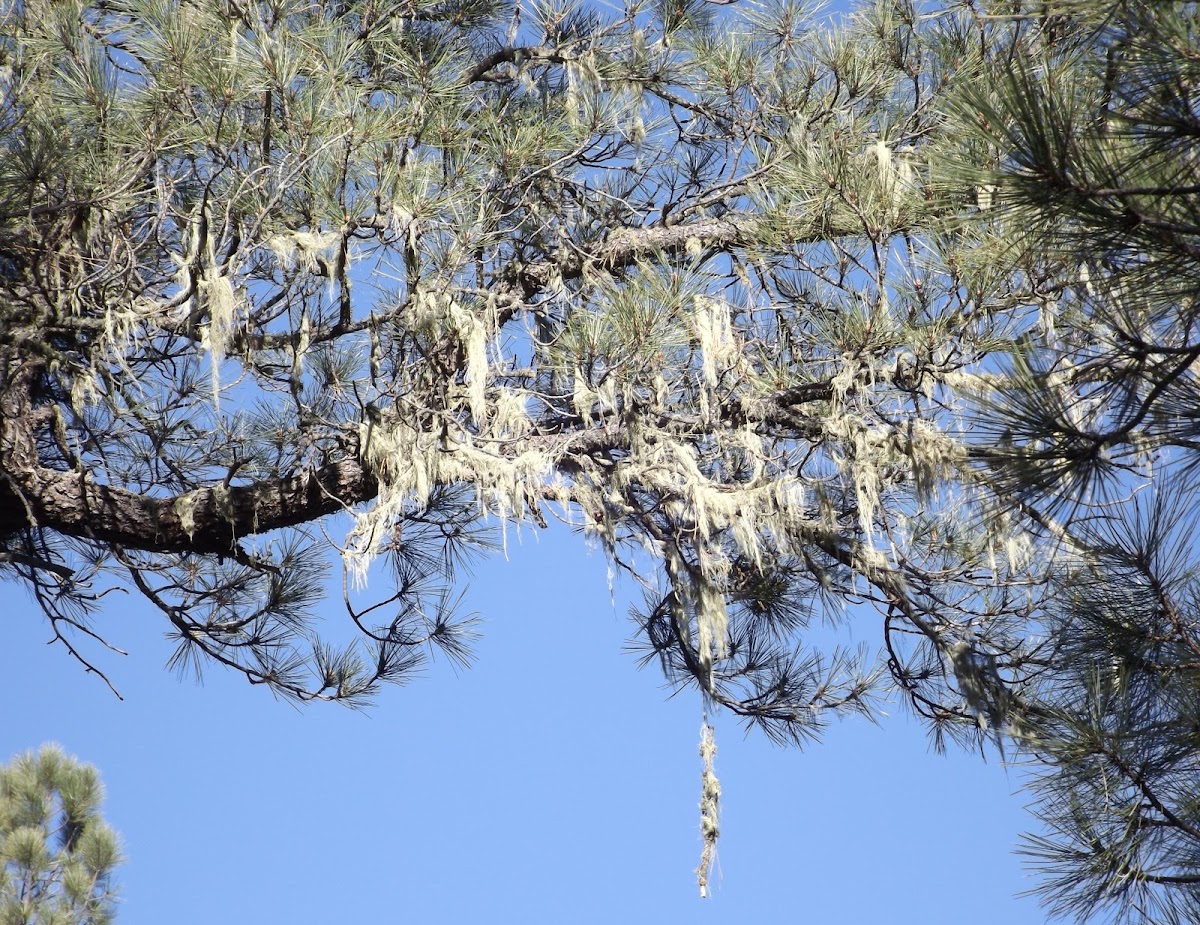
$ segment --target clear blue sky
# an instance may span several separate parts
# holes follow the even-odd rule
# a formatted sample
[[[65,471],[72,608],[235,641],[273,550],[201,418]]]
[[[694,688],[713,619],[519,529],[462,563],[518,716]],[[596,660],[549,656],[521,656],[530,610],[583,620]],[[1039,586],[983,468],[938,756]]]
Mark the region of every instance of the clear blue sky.
[[[1011,925],[1044,920],[1034,900],[1013,897],[1031,884],[1010,849],[1028,823],[1016,774],[971,755],[930,753],[923,732],[897,711],[882,730],[861,721],[843,723],[805,752],[781,749],[719,717],[717,767],[726,794],[714,898],[699,901],[692,871],[698,862],[699,704],[688,694],[669,700],[654,670],[639,671],[622,647],[630,629],[619,586],[615,609],[609,596],[604,559],[561,530],[537,542],[526,529],[523,543],[477,568],[466,602],[486,618],[477,667],[463,673],[441,661],[408,687],[390,691],[365,715],[325,704],[298,710],[216,670],[199,686],[166,673],[163,626],[132,598],[112,597],[100,626],[130,657],[106,662],[126,700],[120,703],[58,648],[43,645],[50,633],[21,587],[1,584],[0,667],[6,711],[0,742],[5,757],[52,739],[101,769],[108,788],[106,815],[124,839],[122,925],[210,925],[214,923],[559,922],[785,922],[910,925]],[[865,612],[859,619],[863,639],[878,641],[878,619]]]

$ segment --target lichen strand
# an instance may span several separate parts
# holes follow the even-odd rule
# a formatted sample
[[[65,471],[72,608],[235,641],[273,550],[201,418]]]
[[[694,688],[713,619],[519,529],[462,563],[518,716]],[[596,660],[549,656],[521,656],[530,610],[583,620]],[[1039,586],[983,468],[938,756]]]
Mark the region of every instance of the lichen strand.
[[[464,381],[467,389],[468,405],[472,418],[478,423],[484,422],[487,417],[486,391],[488,382],[488,364],[487,351],[488,329],[475,313],[455,301],[449,304],[450,321],[461,344],[465,358]]]
[[[198,285],[200,302],[203,310],[208,314],[209,323],[200,329],[201,347],[209,353],[211,360],[211,388],[214,409],[219,410],[221,389],[220,378],[220,368],[227,354],[233,336],[235,312],[237,301],[233,285],[229,277],[214,264],[205,268],[204,274]]]
[[[722,374],[738,366],[743,354],[732,330],[730,306],[723,300],[699,295],[694,298],[694,313],[692,319],[701,359],[703,386],[699,391],[700,415],[706,421],[712,420],[712,398]]]
[[[715,689],[713,671],[714,664],[728,655],[728,616],[724,592],[720,585],[701,569],[691,567],[674,544],[668,544],[664,554],[664,566],[672,587],[671,599],[674,619],[684,638],[691,642],[691,616],[695,617],[697,654],[704,682],[711,694]],[[703,554],[699,556],[702,563],[712,569],[712,556]]]
[[[190,540],[195,534],[195,514],[200,495],[200,491],[191,491],[178,495],[173,504],[173,510],[179,519],[183,530]]]
[[[267,248],[273,253],[280,265],[289,269],[298,268],[308,273],[321,273],[325,275],[333,275],[328,272],[329,265],[334,259],[336,251],[341,242],[340,233],[329,231],[288,231],[275,234],[266,241]]]
[[[702,726],[699,751],[703,764],[700,807],[701,821],[702,850],[700,863],[696,871],[700,895],[702,899],[709,896],[709,879],[719,837],[719,813],[721,793],[721,786],[715,770],[715,756],[717,752],[714,728],[706,719]]]

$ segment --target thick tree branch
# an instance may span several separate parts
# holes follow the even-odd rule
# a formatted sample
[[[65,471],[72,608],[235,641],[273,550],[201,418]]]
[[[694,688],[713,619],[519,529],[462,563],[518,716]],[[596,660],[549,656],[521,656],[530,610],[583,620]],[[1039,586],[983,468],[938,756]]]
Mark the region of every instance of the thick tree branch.
[[[521,64],[528,61],[536,61],[560,64],[573,60],[560,49],[548,46],[512,46],[502,48],[480,60],[466,76],[466,83],[473,83],[484,79],[495,80],[491,73],[494,68],[506,63]]]
[[[345,460],[284,478],[260,481],[243,486],[201,488],[187,494],[168,498],[150,497],[96,482],[83,474],[39,468],[19,474],[17,481],[36,522],[30,524],[23,505],[0,495],[0,535],[28,526],[48,528],[64,535],[96,540],[152,552],[188,552],[222,554],[231,552],[240,538],[305,523],[374,497],[379,489],[375,478],[355,460]]]
[[[710,218],[678,225],[659,225],[615,230],[590,256],[574,252],[560,258],[519,265],[513,275],[527,294],[537,292],[550,284],[556,274],[564,280],[578,279],[588,269],[612,271],[630,266],[640,258],[658,254],[677,255],[697,246],[703,249],[724,249],[761,243],[762,233],[757,216],[730,215],[719,218]],[[840,222],[828,219],[822,222],[810,223],[805,230],[798,229],[792,243],[798,245],[864,234],[862,223],[851,220]]]

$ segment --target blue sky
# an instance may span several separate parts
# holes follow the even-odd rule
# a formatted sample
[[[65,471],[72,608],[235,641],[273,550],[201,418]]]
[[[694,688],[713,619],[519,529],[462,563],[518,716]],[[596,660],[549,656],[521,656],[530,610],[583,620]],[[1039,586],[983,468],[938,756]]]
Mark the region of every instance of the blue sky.
[[[363,714],[326,704],[297,709],[216,670],[200,686],[167,673],[161,623],[130,597],[111,598],[99,626],[131,655],[104,662],[127,700],[119,702],[57,647],[43,645],[50,633],[21,587],[1,584],[0,676],[8,715],[0,730],[0,752],[7,756],[52,739],[101,769],[108,789],[107,818],[122,833],[128,861],[121,869],[123,925],[211,925],[215,922],[610,922],[616,916],[662,923],[775,921],[941,925],[1040,922],[1036,901],[1013,896],[1032,884],[1010,849],[1028,824],[1017,773],[963,752],[938,757],[898,707],[881,730],[857,719],[833,726],[822,743],[801,751],[779,748],[719,716],[717,769],[724,788],[722,835],[713,899],[698,900],[693,872],[699,857],[699,703],[687,693],[670,700],[655,670],[638,671],[622,647],[630,630],[620,586],[613,607],[603,557],[561,529],[538,541],[531,533],[476,569],[466,601],[486,619],[474,669],[457,671],[443,660]],[[878,619],[866,611],[857,620],[862,639],[878,639]]]

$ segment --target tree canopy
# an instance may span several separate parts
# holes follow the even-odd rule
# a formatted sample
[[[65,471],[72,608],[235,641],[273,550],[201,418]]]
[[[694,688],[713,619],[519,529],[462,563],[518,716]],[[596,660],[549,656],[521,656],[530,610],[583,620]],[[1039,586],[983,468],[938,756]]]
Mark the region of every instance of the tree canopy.
[[[4,143],[4,484],[0,505],[9,567],[29,582],[66,643],[107,570],[116,570],[159,607],[178,637],[180,661],[220,661],[292,697],[356,699],[408,670],[427,639],[459,653],[445,579],[486,518],[540,524],[554,515],[595,536],[649,590],[642,634],[665,668],[785,738],[803,736],[816,707],[857,704],[875,672],[835,658],[833,674],[797,654],[793,639],[815,595],[879,598],[901,637],[916,632],[939,665],[945,620],[1013,609],[989,565],[1004,530],[989,530],[956,549],[965,498],[938,495],[940,482],[967,472],[967,447],[942,385],[988,352],[1007,324],[1008,284],[982,267],[976,228],[941,231],[937,250],[913,234],[947,209],[920,160],[945,140],[936,92],[973,46],[958,16],[926,29],[885,6],[838,34],[816,29],[797,6],[752,11],[742,26],[716,28],[707,4],[610,14],[590,7],[259,4],[51,4],[10,10]],[[367,641],[361,655],[302,647],[306,607],[324,588],[312,522],[346,514],[347,610]],[[367,608],[354,600],[375,559],[388,561],[395,594]]]
[[[98,815],[103,791],[96,769],[73,760],[56,746],[44,746],[37,752],[17,756],[6,766],[0,766],[0,920],[7,925],[104,925],[112,920],[115,902],[112,872],[121,859],[116,836]]]
[[[381,683],[405,679],[431,648],[464,659],[471,625],[455,611],[454,572],[466,556],[493,548],[497,523],[541,527],[556,517],[595,540],[646,592],[634,620],[645,661],[780,741],[803,742],[839,711],[874,712],[873,695],[893,684],[940,739],[992,736],[1040,762],[1050,836],[1033,845],[1056,909],[1084,915],[1105,904],[1128,916],[1190,915],[1197,893],[1195,610],[1188,485],[1195,437],[1196,126],[1195,5],[1123,2],[870,4],[836,27],[796,0],[770,0],[723,9],[699,0],[624,5],[480,0],[36,1],[6,8],[0,49],[0,566],[32,590],[60,641],[88,667],[88,642],[105,642],[101,598],[118,583],[138,590],[161,612],[180,667],[227,666],[289,698],[362,701]],[[811,647],[807,621],[865,601],[880,612],[879,654]],[[351,640],[309,619],[335,561]],[[719,789],[706,768],[704,813],[711,846]]]

